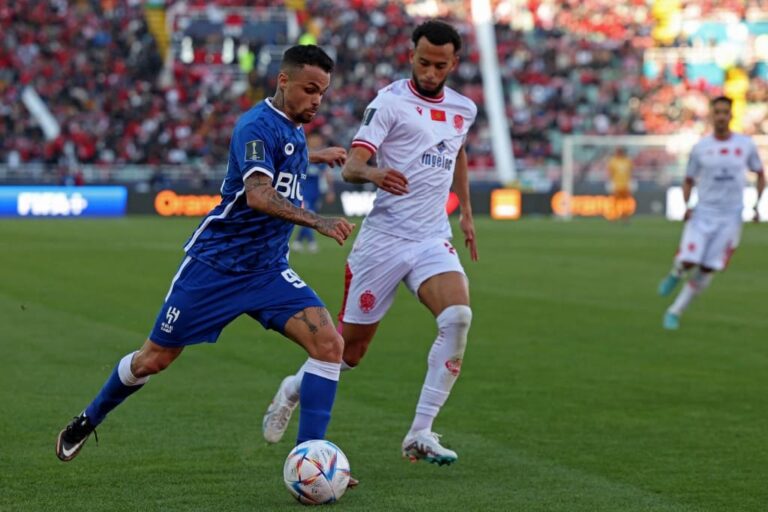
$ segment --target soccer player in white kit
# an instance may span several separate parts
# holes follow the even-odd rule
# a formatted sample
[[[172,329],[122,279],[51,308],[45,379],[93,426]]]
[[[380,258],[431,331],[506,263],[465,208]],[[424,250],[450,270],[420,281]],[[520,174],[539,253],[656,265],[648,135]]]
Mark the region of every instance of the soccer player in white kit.
[[[447,399],[460,371],[472,315],[469,303],[468,281],[455,249],[450,243],[451,231],[445,206],[452,186],[458,197],[461,210],[460,224],[471,259],[476,262],[478,256],[469,193],[467,158],[464,147],[468,131],[477,114],[477,107],[471,100],[444,85],[448,75],[457,65],[462,40],[454,28],[443,22],[427,21],[415,29],[412,38],[415,47],[411,50],[412,78],[399,80],[381,90],[365,111],[362,124],[354,139],[342,176],[347,182],[360,183],[371,182],[378,186],[374,207],[365,220],[347,262],[344,300],[339,317],[342,336],[345,341],[342,369],[354,368],[365,354],[381,320],[392,303],[400,281],[436,316],[438,332],[429,354],[427,372],[412,425],[402,444],[402,454],[412,460],[424,460],[442,465],[456,462],[457,454],[441,445],[438,435],[432,431],[432,423]],[[267,442],[277,442],[282,437],[297,400],[302,370],[284,379],[264,418],[263,433]],[[377,160],[377,168],[366,165],[374,154]]]
[[[661,282],[658,289],[659,295],[668,296],[685,275],[690,273],[689,279],[663,317],[663,328],[674,330],[679,328],[680,317],[693,299],[709,286],[715,271],[723,270],[739,243],[742,227],[743,195],[747,180],[746,170],[756,173],[758,198],[755,208],[754,220],[759,220],[757,207],[765,185],[765,177],[762,164],[755,145],[749,136],[730,132],[732,100],[721,95],[710,102],[714,133],[703,138],[693,147],[690,155],[683,187],[684,200],[688,204],[694,184],[698,192],[698,202],[694,210],[689,208],[685,215],[685,226],[672,270]]]

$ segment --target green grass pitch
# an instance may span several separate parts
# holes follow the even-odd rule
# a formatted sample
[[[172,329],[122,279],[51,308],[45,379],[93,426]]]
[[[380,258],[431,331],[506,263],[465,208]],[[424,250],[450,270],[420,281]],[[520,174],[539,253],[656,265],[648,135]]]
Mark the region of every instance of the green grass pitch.
[[[328,436],[344,449],[361,484],[334,506],[339,510],[636,512],[641,511],[764,511],[768,505],[768,443],[768,318],[766,311],[768,228],[748,225],[731,266],[690,309],[677,333],[663,332],[660,318],[669,301],[655,296],[656,285],[669,266],[682,226],[657,219],[637,219],[626,225],[595,221],[560,222],[543,219],[505,222],[477,219],[481,261],[474,265],[460,248],[471,282],[474,319],[462,375],[434,428],[461,457],[451,468],[409,463],[400,458],[399,445],[411,421],[435,328],[433,318],[403,288],[361,367],[343,375]],[[179,511],[300,510],[282,484],[282,464],[297,430],[294,421],[283,443],[269,446],[261,440],[260,417],[282,377],[303,362],[303,351],[246,317],[228,327],[217,344],[192,346],[167,370],[112,413],[98,430],[100,442],[90,439],[77,459],[64,465],[53,455],[56,433],[91,400],[118,359],[143,343],[182,256],[181,246],[198,221],[140,217],[115,220],[0,221],[0,511],[108,510],[113,511]],[[348,250],[325,239],[317,256],[293,255],[292,265],[336,313],[341,301],[344,259]]]

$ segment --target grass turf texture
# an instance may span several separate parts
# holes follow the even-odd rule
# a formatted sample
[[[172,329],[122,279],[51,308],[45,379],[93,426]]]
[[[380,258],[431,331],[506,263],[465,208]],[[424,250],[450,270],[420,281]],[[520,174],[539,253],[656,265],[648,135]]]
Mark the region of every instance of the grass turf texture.
[[[343,448],[361,485],[335,506],[340,510],[698,511],[763,511],[768,500],[764,476],[768,462],[766,392],[768,386],[765,302],[768,229],[749,225],[731,266],[691,308],[676,333],[661,330],[661,315],[670,300],[655,296],[656,285],[669,266],[682,225],[641,218],[627,226],[599,221],[558,222],[547,220],[504,222],[477,219],[481,262],[473,265],[459,249],[471,280],[474,317],[463,373],[435,428],[461,457],[452,468],[409,463],[400,458],[399,445],[411,421],[435,327],[430,314],[402,289],[361,368],[343,375],[328,437]],[[282,484],[282,465],[295,435],[295,420],[281,445],[265,445],[260,434],[261,415],[282,377],[303,362],[301,350],[246,317],[226,328],[217,345],[196,345],[111,414],[99,430],[100,445],[90,439],[77,459],[64,465],[54,455],[55,435],[95,394],[119,358],[142,344],[182,257],[181,247],[197,221],[137,217],[118,220],[0,221],[0,398],[4,408],[0,425],[0,510],[230,510],[299,510]],[[321,295],[335,314],[341,301],[345,249],[323,239],[319,255],[294,254],[292,265]]]

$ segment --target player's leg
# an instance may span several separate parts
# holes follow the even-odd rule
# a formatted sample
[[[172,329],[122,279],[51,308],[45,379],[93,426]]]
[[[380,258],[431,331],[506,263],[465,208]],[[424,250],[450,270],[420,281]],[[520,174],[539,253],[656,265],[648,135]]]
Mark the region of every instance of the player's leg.
[[[695,219],[690,219],[685,225],[681,238],[679,246],[674,258],[672,267],[668,273],[659,284],[657,293],[661,296],[667,296],[671,294],[677,286],[702,259],[706,243],[707,236],[700,222]]]
[[[716,271],[723,270],[727,265],[740,239],[741,227],[741,220],[725,221],[718,223],[717,227],[709,236],[701,257],[701,263],[691,276],[673,303],[665,313],[663,324],[665,328],[672,330],[679,328],[680,318],[691,302],[709,287]]]
[[[150,376],[163,370],[175,360],[186,345],[206,341],[215,341],[224,325],[240,314],[233,296],[240,285],[247,285],[249,280],[241,278],[242,283],[223,281],[228,277],[202,263],[186,258],[180,266],[158,315],[152,331],[140,350],[126,355],[118,363],[93,401],[57,436],[56,455],[63,461],[69,461],[77,455],[90,434],[105,418],[107,414],[144,385]]]
[[[147,339],[139,351],[129,353],[119,361],[97,395],[81,414],[74,418],[66,428],[61,431],[57,439],[56,452],[59,459],[66,462],[73,459],[81,449],[88,437],[105,418],[107,414],[123,402],[128,397],[143,387],[150,377],[166,368],[179,356],[184,347],[170,348],[161,346]]]
[[[379,322],[391,305],[399,282],[409,269],[405,263],[407,248],[399,251],[395,237],[379,237],[363,231],[356,241],[345,270],[344,298],[339,317],[339,329],[344,340],[344,352],[340,370],[345,371],[355,367],[364,355],[377,329]],[[305,369],[302,365],[296,374],[284,377],[264,416],[262,427],[265,440],[270,443],[278,443],[283,436],[293,411],[298,404],[299,391]]]
[[[468,281],[454,248],[446,240],[425,242],[419,263],[405,280],[411,290],[417,293],[418,299],[435,315],[438,331],[429,353],[426,376],[421,391],[411,427],[403,442],[403,454],[413,460],[421,459],[440,464],[450,464],[457,459],[456,453],[442,446],[437,435],[431,431],[434,420],[447,400],[460,372],[472,316],[469,300]]]
[[[403,442],[403,454],[413,460],[423,459],[440,465],[453,463],[457,458],[456,453],[442,446],[439,441],[438,435],[432,432],[433,422],[446,402],[459,375],[467,341],[467,337],[472,318],[466,277],[463,273],[454,271],[435,275],[424,282],[418,289],[419,298],[430,310],[436,318],[438,332],[429,353],[427,371],[417,404],[416,412],[409,431]]]
[[[285,335],[305,348],[310,358],[305,364],[299,392],[299,400],[301,407],[297,444],[312,439],[324,439],[329,421],[338,383],[344,342],[334,327],[331,316],[324,307],[309,307],[292,316],[286,323],[283,331]]]
[[[695,298],[703,292],[710,284],[714,276],[714,269],[707,267],[699,266],[692,274],[679,293],[674,301],[667,310],[664,317],[663,324],[664,328],[671,330],[675,330],[679,328],[681,316]]]

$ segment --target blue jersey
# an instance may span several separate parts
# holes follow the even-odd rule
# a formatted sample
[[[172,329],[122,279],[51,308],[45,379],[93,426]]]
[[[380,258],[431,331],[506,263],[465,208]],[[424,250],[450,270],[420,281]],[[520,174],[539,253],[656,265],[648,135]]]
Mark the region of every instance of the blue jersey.
[[[253,107],[238,120],[232,135],[227,173],[221,189],[222,201],[202,221],[184,247],[188,255],[217,269],[236,272],[256,272],[288,268],[287,255],[288,243],[293,227],[293,223],[253,210],[247,205],[244,182],[253,172],[260,172],[270,176],[276,190],[298,208],[302,202],[301,184],[306,178],[308,156],[303,128],[295,123],[265,100]]]

